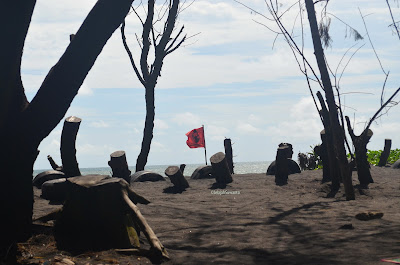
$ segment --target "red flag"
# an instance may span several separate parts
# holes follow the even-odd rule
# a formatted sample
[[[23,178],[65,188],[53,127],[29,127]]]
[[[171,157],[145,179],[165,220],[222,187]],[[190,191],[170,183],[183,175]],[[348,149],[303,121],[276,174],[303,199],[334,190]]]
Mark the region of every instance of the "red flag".
[[[203,127],[199,127],[201,128],[194,129],[187,133],[186,132],[186,136],[188,136],[188,140],[186,141],[187,145],[191,148],[194,148],[205,147],[205,144],[204,131]]]

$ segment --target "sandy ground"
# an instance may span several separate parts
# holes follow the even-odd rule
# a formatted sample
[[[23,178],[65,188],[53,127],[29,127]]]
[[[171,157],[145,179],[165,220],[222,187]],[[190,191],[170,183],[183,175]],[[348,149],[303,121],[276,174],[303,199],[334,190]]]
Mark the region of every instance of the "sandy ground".
[[[342,188],[335,198],[325,198],[329,190],[328,184],[321,184],[322,170],[307,171],[289,176],[289,184],[284,186],[275,186],[274,177],[263,174],[242,174],[233,176],[234,181],[222,189],[213,189],[214,179],[194,180],[188,179],[190,187],[182,193],[168,193],[168,187],[173,185],[169,182],[153,182],[134,183],[130,186],[138,193],[152,202],[147,205],[137,205],[167,250],[172,259],[165,264],[366,264],[389,264],[380,260],[384,258],[400,258],[400,169],[372,167],[371,172],[375,183],[371,184],[368,190],[358,190],[356,185],[356,200],[346,202]],[[75,255],[57,250],[52,235],[48,234],[38,234],[23,246],[25,258],[21,259],[26,264],[53,264],[55,260],[65,257],[77,264],[145,264],[152,263],[146,258],[133,255],[120,255],[113,250]],[[41,216],[61,206],[51,204],[39,197],[40,191],[35,188],[34,218]],[[378,211],[384,214],[382,218],[365,221],[357,220],[354,215],[367,211]],[[358,183],[356,171],[353,175],[353,185]],[[148,248],[146,241],[143,248]]]

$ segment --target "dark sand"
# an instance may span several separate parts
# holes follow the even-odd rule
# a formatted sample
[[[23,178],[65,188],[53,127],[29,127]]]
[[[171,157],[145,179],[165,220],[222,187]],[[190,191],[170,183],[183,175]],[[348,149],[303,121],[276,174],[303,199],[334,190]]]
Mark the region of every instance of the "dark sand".
[[[382,259],[400,257],[400,169],[372,167],[371,173],[375,181],[368,190],[359,191],[356,186],[356,201],[346,201],[343,192],[343,186],[335,198],[325,198],[329,190],[328,184],[321,184],[322,170],[307,171],[289,176],[289,184],[281,187],[274,184],[274,177],[263,174],[245,174],[233,176],[234,181],[224,189],[212,189],[214,179],[198,180],[189,180],[190,188],[180,194],[165,193],[164,190],[172,185],[169,181],[153,183],[149,182],[131,184],[134,190],[152,202],[148,205],[137,205],[167,250],[172,259],[165,264],[347,264],[391,264],[379,261]],[[121,255],[113,250],[75,255],[57,250],[52,235],[38,234],[22,247],[26,252],[23,261],[41,265],[48,259],[52,265],[57,259],[66,257],[77,264],[146,264],[151,263],[148,258],[131,255]],[[60,206],[52,205],[39,197],[40,190],[35,189],[34,218],[41,216]],[[378,211],[384,214],[383,218],[366,221],[357,220],[354,215],[366,211]],[[358,184],[357,173],[353,172],[353,185]],[[217,195],[224,190],[235,194]],[[148,248],[147,242],[142,233],[144,243],[143,248]],[[352,225],[352,229],[343,229],[347,226]]]

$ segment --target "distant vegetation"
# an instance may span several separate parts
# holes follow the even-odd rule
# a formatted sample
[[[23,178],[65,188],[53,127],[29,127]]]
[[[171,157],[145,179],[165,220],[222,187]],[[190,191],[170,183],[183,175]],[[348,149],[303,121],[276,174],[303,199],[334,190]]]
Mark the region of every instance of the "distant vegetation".
[[[368,162],[372,165],[378,165],[382,150],[375,151],[373,150],[368,150],[367,153],[368,158]],[[390,153],[387,163],[392,164],[398,160],[399,158],[400,160],[400,149],[393,149],[395,150],[391,150]]]

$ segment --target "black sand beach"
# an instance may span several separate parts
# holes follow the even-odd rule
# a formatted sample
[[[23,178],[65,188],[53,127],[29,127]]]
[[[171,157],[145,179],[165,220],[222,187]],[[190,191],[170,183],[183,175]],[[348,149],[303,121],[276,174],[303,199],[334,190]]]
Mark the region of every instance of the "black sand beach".
[[[274,177],[263,174],[242,174],[233,176],[234,181],[222,189],[212,189],[214,179],[194,180],[188,179],[190,187],[182,193],[168,193],[164,190],[173,184],[169,182],[136,182],[131,185],[136,192],[152,202],[147,205],[137,205],[167,250],[172,259],[164,264],[347,264],[389,264],[380,259],[400,257],[400,169],[371,167],[373,181],[368,190],[357,190],[357,172],[352,173],[356,192],[356,200],[346,202],[342,188],[334,198],[326,198],[330,184],[321,184],[322,170],[307,171],[289,176],[289,184],[284,186],[275,186]],[[39,233],[22,245],[23,252],[20,258],[21,264],[55,264],[64,258],[76,264],[147,264],[152,263],[148,258],[118,253],[114,250],[73,255],[56,249],[54,240],[51,234]],[[34,218],[40,217],[52,210],[60,207],[40,198],[40,190],[35,188]],[[383,217],[367,221],[362,221],[355,218],[358,213],[371,211],[383,213]],[[142,234],[143,248],[149,248],[146,239]]]

